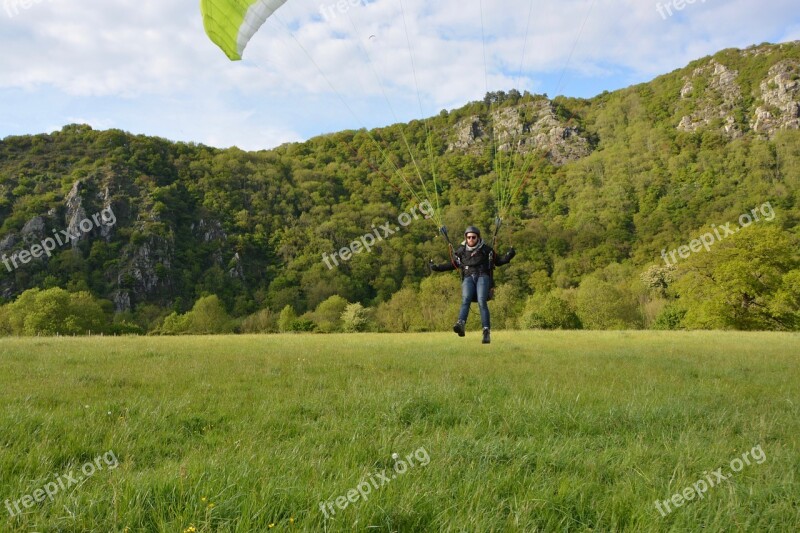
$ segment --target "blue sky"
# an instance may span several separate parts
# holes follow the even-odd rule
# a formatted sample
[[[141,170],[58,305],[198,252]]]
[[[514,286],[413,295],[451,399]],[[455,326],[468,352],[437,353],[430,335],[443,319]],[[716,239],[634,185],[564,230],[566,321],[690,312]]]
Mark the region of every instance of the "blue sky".
[[[70,123],[87,123],[98,129],[111,128],[222,147],[235,145],[247,150],[263,149],[333,131],[379,126],[436,114],[482,98],[486,91],[516,88],[532,92],[587,97],[648,80],[721,49],[800,39],[800,13],[795,0],[652,0],[435,0],[289,0],[252,40],[241,62],[231,62],[204,34],[197,0],[119,0],[112,2],[81,0],[0,0],[0,136],[50,132]]]

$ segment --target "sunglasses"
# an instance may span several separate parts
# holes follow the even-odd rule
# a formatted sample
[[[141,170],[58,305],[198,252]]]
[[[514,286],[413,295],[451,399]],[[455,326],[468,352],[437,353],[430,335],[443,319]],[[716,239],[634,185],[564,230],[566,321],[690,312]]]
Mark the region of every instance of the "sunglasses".
[[[467,234],[466,239],[476,239],[479,237],[476,235],[468,235]]]

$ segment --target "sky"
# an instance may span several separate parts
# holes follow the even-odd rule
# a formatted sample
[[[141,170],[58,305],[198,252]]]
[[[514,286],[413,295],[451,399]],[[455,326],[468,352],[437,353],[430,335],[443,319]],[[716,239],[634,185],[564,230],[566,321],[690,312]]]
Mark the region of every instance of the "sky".
[[[198,0],[0,0],[0,137],[51,132],[73,123],[86,123],[97,129],[117,128],[134,133],[214,146],[261,150],[339,130],[376,127],[431,116],[482,98],[487,91],[516,89],[556,96],[590,97],[650,80],[725,48],[800,40],[800,11],[795,0],[519,0],[288,0],[249,42],[242,61],[233,62],[205,36]]]

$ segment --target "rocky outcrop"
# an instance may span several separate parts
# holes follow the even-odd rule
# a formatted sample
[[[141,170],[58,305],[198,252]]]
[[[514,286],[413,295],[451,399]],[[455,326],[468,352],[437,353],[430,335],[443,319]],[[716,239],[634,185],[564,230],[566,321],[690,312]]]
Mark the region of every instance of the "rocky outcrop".
[[[10,233],[0,240],[0,253],[6,253],[12,251],[18,242],[18,238],[16,234]]]
[[[800,60],[792,59],[787,59],[776,64],[769,70],[767,78],[760,83],[761,103],[756,109],[750,125],[755,132],[771,138],[780,129],[800,129]]]
[[[121,290],[129,290],[138,296],[146,297],[156,295],[169,287],[169,279],[164,273],[168,272],[171,267],[174,254],[174,243],[169,239],[152,235],[143,242],[128,250],[121,269],[118,275],[118,285]],[[131,299],[128,295],[128,305]]]
[[[682,131],[693,132],[718,122],[722,122],[721,130],[731,139],[741,137],[743,133],[735,118],[735,110],[742,105],[742,97],[741,90],[736,80],[739,73],[712,59],[705,65],[695,69],[690,77],[686,79],[680,94],[682,100],[693,99],[693,108],[690,114],[682,116],[677,126],[678,130]]]
[[[29,220],[23,227],[20,233],[22,240],[28,245],[41,242],[45,236],[46,225],[44,217],[36,216]]]
[[[104,210],[110,210],[113,212],[112,200],[108,185],[98,195]],[[100,235],[106,242],[110,242],[113,231],[116,224],[100,224]]]
[[[229,264],[228,274],[230,278],[238,279],[244,282],[244,273],[242,264],[241,259],[237,251]]]
[[[115,312],[126,312],[132,310],[130,295],[127,290],[119,290],[114,293],[112,297],[114,304],[115,308]]]
[[[86,212],[83,206],[83,199],[81,196],[82,185],[80,179],[74,183],[72,188],[65,199],[66,207],[65,221],[68,233],[73,237],[71,243],[72,247],[76,248],[81,240],[87,237],[80,228],[80,222],[86,219]]]
[[[215,220],[211,220],[207,221],[201,218],[196,227],[193,223],[191,226],[192,231],[195,231],[205,243],[216,241],[224,241],[227,239],[227,235],[223,229],[221,223]]]
[[[466,152],[478,142],[480,141],[484,134],[483,128],[480,121],[479,117],[474,116],[457,125],[455,131],[455,139],[448,146],[448,151],[461,151]]]
[[[557,117],[552,102],[542,99],[513,107],[507,107],[493,112],[485,124],[477,115],[463,120],[455,126],[454,139],[447,148],[451,151],[460,151],[476,154],[482,152],[486,143],[497,142],[497,150],[524,154],[534,151],[543,151],[554,164],[559,165],[585,157],[592,151],[588,140],[577,127],[569,125]],[[493,130],[495,134],[493,139],[491,134]]]

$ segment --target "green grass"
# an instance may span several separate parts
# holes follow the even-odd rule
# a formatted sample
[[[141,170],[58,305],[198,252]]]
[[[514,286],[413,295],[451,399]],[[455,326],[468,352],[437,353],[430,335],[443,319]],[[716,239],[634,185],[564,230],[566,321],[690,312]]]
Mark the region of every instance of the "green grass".
[[[0,531],[76,532],[203,531],[738,531],[798,531],[800,525],[800,336],[795,334],[714,332],[495,332],[492,345],[481,345],[476,332],[461,340],[452,334],[223,336],[162,338],[44,338],[0,339]],[[101,471],[12,518],[2,502],[19,499],[111,449],[119,460],[119,468]],[[654,505],[702,479],[759,445],[767,459],[749,466],[662,518]],[[422,449],[430,463],[418,464],[326,520],[318,505],[333,500],[384,469],[392,474],[392,452],[404,457]]]

